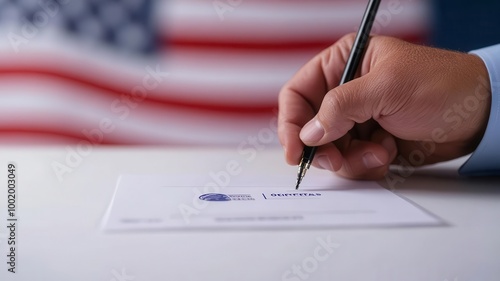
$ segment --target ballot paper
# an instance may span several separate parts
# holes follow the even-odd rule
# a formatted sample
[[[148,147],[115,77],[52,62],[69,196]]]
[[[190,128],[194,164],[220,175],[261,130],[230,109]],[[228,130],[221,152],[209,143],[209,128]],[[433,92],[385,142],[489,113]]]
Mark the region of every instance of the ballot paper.
[[[231,181],[220,178],[198,178],[194,176],[130,175],[122,175],[118,180],[115,192],[104,218],[102,226],[105,231],[221,229],[291,229],[350,227],[396,226],[429,226],[442,224],[441,220],[415,204],[381,187],[376,182],[338,180],[331,175],[315,176],[310,176],[309,184],[304,184],[300,190],[295,190],[290,182],[290,177],[268,177],[261,179],[240,177]]]

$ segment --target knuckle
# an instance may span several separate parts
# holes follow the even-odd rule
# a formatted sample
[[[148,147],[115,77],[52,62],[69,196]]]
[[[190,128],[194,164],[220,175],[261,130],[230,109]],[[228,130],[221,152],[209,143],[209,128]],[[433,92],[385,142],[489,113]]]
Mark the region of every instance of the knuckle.
[[[318,116],[323,125],[329,126],[327,120],[335,119],[335,116],[342,114],[342,109],[345,103],[344,99],[338,94],[336,90],[332,90],[324,97],[322,106]]]

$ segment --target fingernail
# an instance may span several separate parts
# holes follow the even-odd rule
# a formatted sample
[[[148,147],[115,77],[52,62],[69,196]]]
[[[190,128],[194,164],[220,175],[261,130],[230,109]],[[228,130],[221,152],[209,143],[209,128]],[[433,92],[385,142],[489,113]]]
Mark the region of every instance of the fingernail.
[[[313,143],[317,142],[322,138],[324,134],[324,130],[320,122],[315,117],[314,119],[308,122],[301,131],[300,134],[300,138],[305,142],[309,142]]]
[[[322,155],[317,158],[317,162],[319,166],[323,169],[327,170],[334,171],[333,168],[332,164],[328,157],[326,155]]]
[[[380,159],[376,157],[373,153],[369,152],[363,155],[362,160],[366,168],[371,169],[383,166],[384,164]]]

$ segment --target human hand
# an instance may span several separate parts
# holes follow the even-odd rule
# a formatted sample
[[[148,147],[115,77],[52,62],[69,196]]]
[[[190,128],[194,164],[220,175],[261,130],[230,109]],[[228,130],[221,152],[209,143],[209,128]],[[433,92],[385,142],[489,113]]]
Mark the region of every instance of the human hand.
[[[491,93],[487,69],[481,59],[474,55],[443,50],[411,44],[394,38],[379,36],[372,36],[358,71],[358,78],[338,87],[355,35],[349,34],[319,54],[299,70],[292,79],[282,87],[279,97],[278,133],[280,141],[284,148],[287,162],[294,165],[298,164],[304,144],[318,147],[312,166],[334,171],[341,176],[354,179],[380,179],[386,174],[391,163],[397,164],[400,157],[415,166],[448,160],[471,153],[480,141],[486,127],[491,101]]]

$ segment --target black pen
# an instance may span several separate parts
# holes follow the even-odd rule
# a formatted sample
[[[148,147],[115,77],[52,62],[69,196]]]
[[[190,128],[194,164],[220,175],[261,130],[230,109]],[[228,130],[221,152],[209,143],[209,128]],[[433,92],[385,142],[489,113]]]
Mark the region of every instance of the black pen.
[[[369,35],[381,0],[370,0],[368,4],[351,50],[339,85],[341,85],[353,79],[364,54],[369,40]],[[308,169],[309,169],[314,157],[317,147],[313,147],[305,146],[300,160],[296,184],[296,189],[298,189],[300,184]]]

